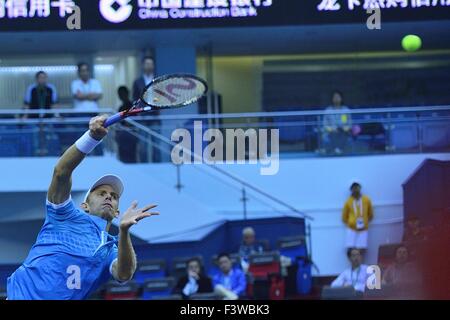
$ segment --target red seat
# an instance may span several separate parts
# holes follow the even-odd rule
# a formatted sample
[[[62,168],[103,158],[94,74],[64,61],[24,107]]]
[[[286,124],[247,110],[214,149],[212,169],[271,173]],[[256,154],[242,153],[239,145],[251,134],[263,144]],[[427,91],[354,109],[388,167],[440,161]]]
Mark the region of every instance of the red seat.
[[[105,296],[105,300],[134,300],[138,299],[139,295],[139,287],[136,283],[132,282],[123,285],[121,285],[117,283],[111,283],[107,284],[107,286]]]
[[[382,270],[384,270],[391,264],[395,261],[395,252],[397,248],[400,244],[385,244],[387,245],[383,245],[379,246],[378,253],[378,264]]]
[[[274,274],[279,274],[281,269],[280,264],[280,258],[278,252],[273,252],[271,253],[264,253],[251,255],[249,258],[249,273],[255,278],[263,278],[267,279],[269,275]]]

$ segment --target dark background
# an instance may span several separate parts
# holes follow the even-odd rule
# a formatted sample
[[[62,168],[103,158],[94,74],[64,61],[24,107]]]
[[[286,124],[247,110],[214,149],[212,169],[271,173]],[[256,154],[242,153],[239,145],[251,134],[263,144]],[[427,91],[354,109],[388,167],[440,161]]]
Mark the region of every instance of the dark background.
[[[128,20],[118,24],[109,23],[101,15],[98,8],[99,1],[87,0],[74,0],[81,9],[83,30],[109,30],[175,28],[202,28],[225,27],[305,25],[323,24],[360,23],[365,25],[368,15],[361,6],[352,11],[348,10],[347,1],[341,1],[341,11],[318,11],[317,6],[321,0],[294,1],[282,0],[274,0],[272,7],[259,7],[257,17],[239,18],[231,18],[160,20],[139,20],[137,0],[133,0],[130,2],[134,7],[133,13]],[[58,16],[58,8],[51,8],[51,15],[47,18],[19,18],[11,19],[7,17],[0,19],[0,31],[15,31],[66,30],[66,20]],[[382,10],[382,22],[420,21],[450,19],[450,7],[439,6],[428,8],[424,7],[418,8],[393,8]]]

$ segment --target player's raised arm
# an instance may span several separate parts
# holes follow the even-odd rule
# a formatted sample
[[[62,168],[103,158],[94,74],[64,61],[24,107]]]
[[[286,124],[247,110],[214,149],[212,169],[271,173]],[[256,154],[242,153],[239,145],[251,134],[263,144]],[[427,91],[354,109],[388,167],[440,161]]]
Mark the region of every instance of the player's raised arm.
[[[137,209],[137,203],[135,200],[129,209],[123,214],[119,227],[119,232],[118,255],[117,259],[112,266],[112,274],[115,279],[119,281],[127,281],[132,278],[135,271],[137,263],[135,254],[131,240],[131,237],[129,231],[130,227],[136,224],[141,220],[159,214],[158,212],[151,212],[150,210],[156,207],[156,205],[149,205],[141,209]]]
[[[91,119],[89,125],[89,130],[68,149],[60,158],[54,169],[53,176],[48,192],[48,199],[51,203],[56,204],[62,203],[69,198],[71,190],[72,180],[71,182],[72,173],[85,157],[89,153],[97,146],[106,135],[108,131],[102,126],[107,117],[105,116],[98,116]]]

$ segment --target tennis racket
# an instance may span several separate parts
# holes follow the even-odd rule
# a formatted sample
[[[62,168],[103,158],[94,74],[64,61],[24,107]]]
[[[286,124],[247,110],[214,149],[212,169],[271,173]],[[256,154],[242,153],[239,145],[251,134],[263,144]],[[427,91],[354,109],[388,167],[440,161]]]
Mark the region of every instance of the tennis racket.
[[[173,74],[155,78],[144,90],[140,99],[134,102],[132,107],[125,111],[120,112],[110,117],[105,121],[104,126],[106,128],[128,117],[143,113],[164,109],[173,109],[187,106],[196,102],[206,94],[208,89],[206,82],[202,79],[193,75],[187,74]]]

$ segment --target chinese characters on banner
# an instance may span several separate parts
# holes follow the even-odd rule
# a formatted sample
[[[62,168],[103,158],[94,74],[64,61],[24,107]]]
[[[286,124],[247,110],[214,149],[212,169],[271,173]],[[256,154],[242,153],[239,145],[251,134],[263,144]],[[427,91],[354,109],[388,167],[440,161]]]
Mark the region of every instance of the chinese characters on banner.
[[[140,19],[175,19],[198,18],[212,18],[235,17],[250,17],[257,16],[259,8],[267,8],[273,5],[274,0],[137,0],[138,10],[138,15]]]
[[[275,0],[129,0],[128,4],[137,9],[138,15],[140,19],[175,18],[209,18],[222,17],[257,16],[258,8],[271,7]],[[16,19],[17,18],[46,18],[58,14],[60,18],[65,18],[72,13],[73,7],[76,3],[72,0],[0,0],[0,18]],[[124,2],[111,2],[111,5],[122,6]]]
[[[202,9],[219,8],[242,7],[269,7],[273,5],[273,0],[138,0],[138,7],[142,9]]]
[[[316,8],[320,11],[336,11],[348,9],[349,10],[353,10],[357,8],[370,9],[381,8],[379,9],[400,8],[414,8],[427,7],[450,6],[450,0],[320,0]]]
[[[19,18],[46,18],[50,16],[53,10],[58,11],[59,16],[63,19],[67,15],[72,13],[75,3],[71,0],[0,0],[0,18],[8,18],[12,19]]]

